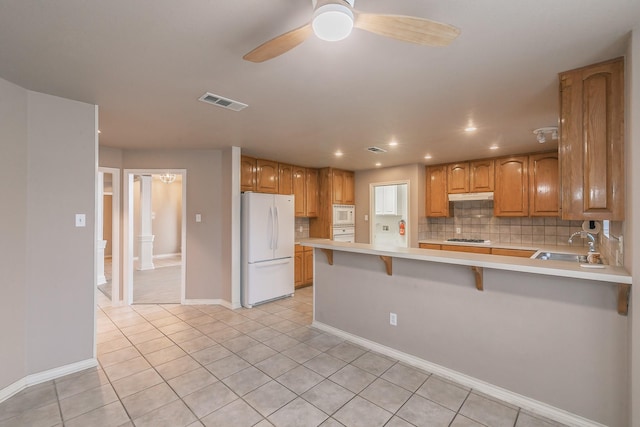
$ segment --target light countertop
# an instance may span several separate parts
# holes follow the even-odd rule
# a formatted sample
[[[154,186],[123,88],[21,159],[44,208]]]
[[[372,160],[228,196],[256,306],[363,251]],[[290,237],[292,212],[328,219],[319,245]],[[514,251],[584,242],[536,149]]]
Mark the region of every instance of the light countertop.
[[[310,239],[300,239],[300,245],[331,250],[418,260],[456,265],[462,265],[520,272],[607,282],[622,284],[631,284],[631,274],[623,267],[605,265],[601,268],[586,268],[575,262],[542,260],[518,257],[424,249],[380,246],[370,244],[338,242],[326,239]],[[573,248],[569,246],[539,247],[527,245],[511,245],[499,244],[495,246],[484,244],[474,244],[480,246],[516,249],[543,250],[544,251],[586,254],[586,248]],[[441,241],[423,240],[422,243],[432,243],[445,244]],[[469,245],[469,243],[457,243],[463,245]]]

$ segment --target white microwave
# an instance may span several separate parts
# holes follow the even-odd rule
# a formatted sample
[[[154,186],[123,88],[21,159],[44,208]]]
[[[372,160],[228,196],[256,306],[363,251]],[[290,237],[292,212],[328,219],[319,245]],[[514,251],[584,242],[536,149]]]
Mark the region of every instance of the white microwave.
[[[333,226],[354,225],[355,223],[355,205],[337,205],[333,204]]]

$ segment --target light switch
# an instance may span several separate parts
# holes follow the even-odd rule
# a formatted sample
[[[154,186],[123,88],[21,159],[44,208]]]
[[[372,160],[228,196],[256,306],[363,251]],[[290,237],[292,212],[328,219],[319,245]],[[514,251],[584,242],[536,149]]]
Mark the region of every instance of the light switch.
[[[199,223],[203,220],[202,219],[201,214],[196,214],[195,217],[195,221]]]
[[[364,217],[364,221],[368,221],[368,214],[365,214]]]
[[[78,227],[85,227],[86,225],[86,215],[84,214],[76,214],[75,217],[75,226]]]

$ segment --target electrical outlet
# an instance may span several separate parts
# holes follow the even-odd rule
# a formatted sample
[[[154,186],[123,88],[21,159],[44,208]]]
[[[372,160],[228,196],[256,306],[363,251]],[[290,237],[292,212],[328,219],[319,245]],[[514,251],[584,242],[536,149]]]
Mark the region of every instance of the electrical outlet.
[[[461,234],[461,229],[460,227],[456,227],[456,234]]]
[[[397,326],[397,314],[395,313],[390,313],[389,318],[390,325],[395,326]]]

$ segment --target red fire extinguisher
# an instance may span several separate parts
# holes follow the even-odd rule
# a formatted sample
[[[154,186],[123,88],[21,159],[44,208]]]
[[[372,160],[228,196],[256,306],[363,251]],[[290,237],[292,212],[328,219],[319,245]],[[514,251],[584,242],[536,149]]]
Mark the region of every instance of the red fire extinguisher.
[[[404,220],[400,220],[399,223],[399,234],[402,236],[406,235],[405,234],[405,229],[406,223]]]

